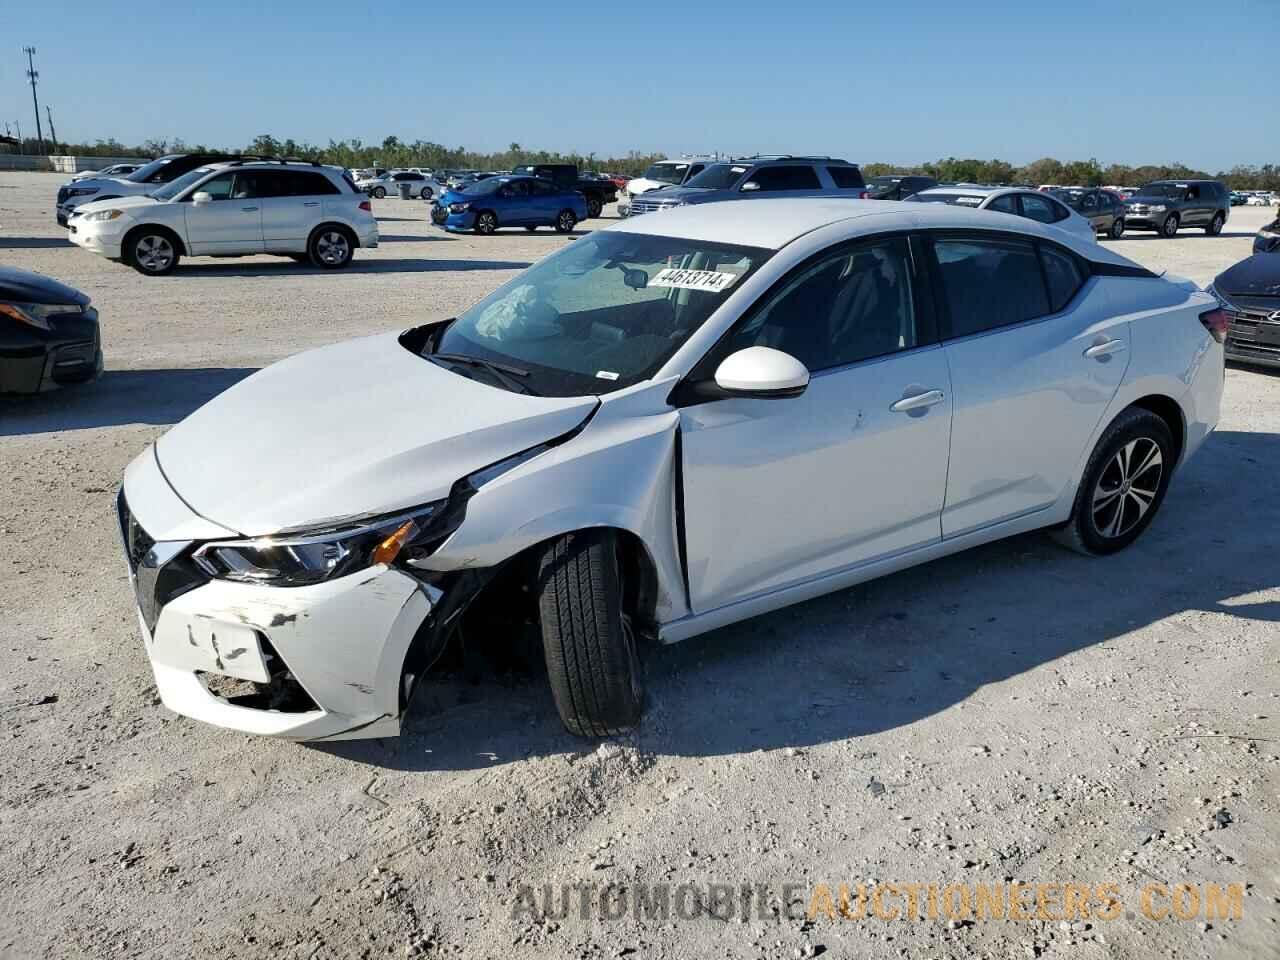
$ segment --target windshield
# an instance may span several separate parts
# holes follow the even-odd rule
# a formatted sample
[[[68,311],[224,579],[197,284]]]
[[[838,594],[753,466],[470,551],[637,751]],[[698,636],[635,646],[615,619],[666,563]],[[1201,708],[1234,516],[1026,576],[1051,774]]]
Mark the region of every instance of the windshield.
[[[1137,191],[1138,195],[1162,197],[1178,199],[1182,197],[1188,188],[1187,184],[1161,183],[1152,183],[1143,186]]]
[[[215,171],[213,167],[201,167],[176,178],[169,183],[147,194],[152,198],[163,201],[171,200],[177,196],[184,190]]]
[[[127,180],[135,182],[144,182],[173,160],[175,157],[170,156],[160,158],[152,161],[142,166],[127,177]]]
[[[727,189],[733,187],[743,175],[750,169],[750,165],[740,164],[712,164],[687,182],[685,186],[694,188],[717,189]]]
[[[579,396],[611,392],[651,377],[747,276],[773,255],[770,250],[622,232],[596,232],[581,238],[521,274],[458,317],[427,345],[424,354],[455,354],[509,365],[529,372],[523,384],[538,395]],[[483,376],[482,368],[467,368],[465,375]]]
[[[957,205],[973,207],[979,206],[987,197],[980,195],[964,194],[958,193],[929,191],[924,193],[917,193],[907,198],[906,202],[945,203],[951,205]]]
[[[690,164],[685,163],[677,164],[673,163],[655,163],[648,168],[643,175],[643,178],[669,184],[678,185],[682,180]]]

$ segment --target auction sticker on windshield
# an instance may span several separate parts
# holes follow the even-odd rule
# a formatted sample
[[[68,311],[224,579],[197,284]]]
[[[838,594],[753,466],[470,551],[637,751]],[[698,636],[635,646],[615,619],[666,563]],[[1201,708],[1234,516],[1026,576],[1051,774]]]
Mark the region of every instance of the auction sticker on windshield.
[[[738,274],[716,271],[694,270],[675,268],[667,268],[662,270],[649,282],[650,286],[717,292],[728,289],[738,278]]]

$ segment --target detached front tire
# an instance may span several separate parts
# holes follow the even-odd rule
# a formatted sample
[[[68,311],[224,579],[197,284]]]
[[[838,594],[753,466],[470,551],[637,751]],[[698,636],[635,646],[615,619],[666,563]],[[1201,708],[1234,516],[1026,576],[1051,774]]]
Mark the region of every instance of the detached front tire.
[[[1134,407],[1122,412],[1100,438],[1085,468],[1068,523],[1050,533],[1060,544],[1082,554],[1097,556],[1114,553],[1130,545],[1149,525],[1163,502],[1174,466],[1175,450],[1169,427],[1163,419],[1148,410]]]
[[[624,609],[624,583],[616,533],[594,528],[562,536],[546,547],[540,559],[537,586],[545,659],[553,696],[563,723],[570,732],[583,737],[613,736],[634,725],[640,718],[643,692],[639,661],[631,618]]]

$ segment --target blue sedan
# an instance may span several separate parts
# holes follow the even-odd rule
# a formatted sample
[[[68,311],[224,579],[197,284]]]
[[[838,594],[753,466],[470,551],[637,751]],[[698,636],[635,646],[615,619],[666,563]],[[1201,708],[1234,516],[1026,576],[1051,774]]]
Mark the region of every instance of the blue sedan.
[[[433,209],[432,221],[452,232],[473,231],[483,234],[492,234],[500,227],[521,226],[531,231],[540,226],[552,226],[559,233],[570,233],[579,221],[588,218],[586,197],[577,191],[560,187],[548,180],[530,176],[500,176],[485,179],[445,193]]]

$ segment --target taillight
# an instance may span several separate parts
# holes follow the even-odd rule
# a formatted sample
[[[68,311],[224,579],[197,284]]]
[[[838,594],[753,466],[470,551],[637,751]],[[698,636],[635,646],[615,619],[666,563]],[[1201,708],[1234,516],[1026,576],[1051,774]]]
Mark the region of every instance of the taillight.
[[[859,192],[857,196],[858,199],[867,199],[869,195],[869,191],[864,189]]]
[[[371,201],[366,200],[359,203],[359,209],[368,212],[372,212]]]
[[[1229,318],[1225,310],[1219,307],[1201,314],[1198,319],[1214,339],[1220,344],[1225,342],[1230,324]]]

